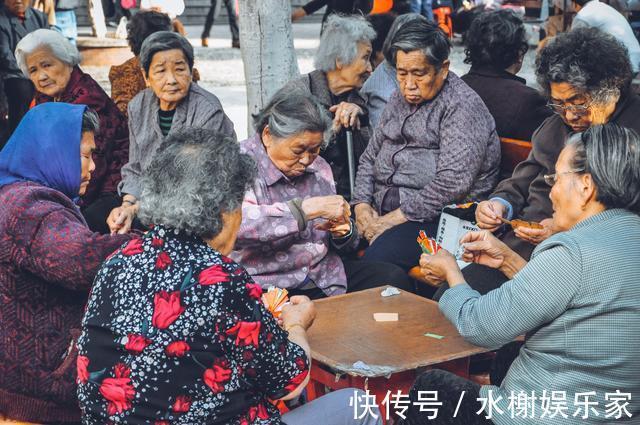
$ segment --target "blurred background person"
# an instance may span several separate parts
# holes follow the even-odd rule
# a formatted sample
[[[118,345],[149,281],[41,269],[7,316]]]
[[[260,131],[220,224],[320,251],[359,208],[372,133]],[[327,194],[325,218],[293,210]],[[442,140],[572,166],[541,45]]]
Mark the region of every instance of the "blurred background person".
[[[227,17],[232,38],[232,48],[240,48],[240,42],[239,29],[236,17],[236,13],[233,0],[220,0],[223,1],[227,12]],[[218,0],[211,0],[211,5],[205,20],[203,31],[201,37],[201,43],[202,47],[208,47],[208,38],[209,38],[211,29],[214,23],[215,13]]]

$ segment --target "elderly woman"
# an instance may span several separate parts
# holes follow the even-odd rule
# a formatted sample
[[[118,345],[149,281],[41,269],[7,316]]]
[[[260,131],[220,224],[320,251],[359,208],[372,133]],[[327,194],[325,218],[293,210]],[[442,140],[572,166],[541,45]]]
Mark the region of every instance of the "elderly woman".
[[[552,206],[549,196],[550,187],[544,184],[544,175],[554,172],[558,155],[570,133],[583,131],[594,125],[611,122],[640,131],[640,98],[629,90],[632,74],[627,53],[623,45],[612,37],[595,29],[581,28],[558,36],[548,42],[540,52],[536,61],[536,71],[538,82],[550,99],[550,106],[556,114],[544,121],[532,137],[533,149],[528,158],[515,169],[512,177],[501,182],[488,200],[479,204],[476,213],[476,220],[480,228],[495,232],[501,229],[502,223],[498,217],[509,219],[516,218],[540,223],[544,228],[536,229],[521,226],[507,231],[498,237],[525,259],[529,259],[534,247],[555,232]],[[474,263],[464,269],[465,280],[475,289],[484,295],[509,279],[502,272]],[[448,287],[443,285],[440,294]]]
[[[355,195],[353,199],[359,232],[370,242],[364,256],[366,260],[390,262],[407,270],[417,265],[420,254],[420,247],[415,241],[420,229],[435,238],[440,213],[443,207],[448,204],[480,199],[489,194],[497,182],[500,148],[493,119],[480,97],[457,76],[449,71],[448,57],[451,46],[447,36],[434,24],[424,20],[414,20],[403,25],[397,32],[391,51],[400,89],[393,94],[382,115],[371,142],[362,156],[357,176]]]
[[[142,44],[147,37],[152,34],[159,31],[172,31],[172,25],[171,20],[167,14],[149,10],[136,13],[127,24],[127,40],[134,56],[120,65],[115,65],[110,68],[109,73],[109,78],[111,85],[111,96],[114,101],[122,113],[126,116],[128,115],[128,104],[136,95],[147,87],[139,57]],[[199,74],[194,67],[193,74],[193,82],[199,81]]]
[[[121,179],[120,171],[127,159],[129,146],[127,122],[114,103],[95,80],[79,68],[80,55],[76,47],[57,31],[41,29],[27,35],[21,40],[16,49],[16,58],[24,75],[31,79],[36,89],[35,104],[41,104],[47,102],[64,102],[89,106],[97,113],[100,121],[100,132],[96,134],[95,141],[97,148],[95,159],[96,168],[89,185],[81,201],[82,212],[90,228],[101,233],[109,233],[105,223],[106,217],[118,201],[117,194],[117,186]]]
[[[264,287],[275,286],[288,289],[292,293],[303,294],[313,299],[376,287],[389,283],[409,291],[415,289],[402,270],[390,264],[341,259],[340,255],[353,251],[360,239],[351,219],[349,206],[342,196],[337,195],[330,168],[326,161],[319,155],[326,141],[331,122],[323,106],[311,95],[302,91],[292,93],[285,88],[278,91],[261,113],[256,116],[254,124],[258,132],[255,136],[242,142],[242,148],[258,163],[258,177],[242,203],[243,219],[232,258],[245,265],[257,282]]]
[[[392,284],[406,290],[414,290],[403,270],[389,264],[341,259],[340,255],[353,251],[359,240],[357,230],[350,219],[350,209],[344,198],[336,194],[330,167],[319,155],[328,138],[331,122],[322,105],[310,94],[281,89],[255,118],[256,135],[242,143],[242,147],[257,163],[258,177],[243,201],[243,220],[232,258],[245,265],[257,282],[264,287],[274,286],[287,288],[290,292],[316,298],[345,293],[387,284]]]
[[[364,100],[357,92],[372,71],[370,60],[372,49],[371,42],[375,37],[375,33],[370,24],[363,17],[331,15],[327,21],[315,59],[316,70],[288,83],[285,87],[290,90],[304,90],[316,96],[329,112],[333,113],[335,137],[320,154],[331,166],[338,194],[348,199],[351,198],[346,137],[346,131],[351,130],[353,134],[354,155],[356,165],[368,143],[370,131],[368,116]]]
[[[4,92],[8,106],[9,134],[14,130],[28,109],[34,93],[33,85],[23,74],[17,64],[14,52],[19,41],[28,33],[41,28],[48,28],[47,17],[41,12],[31,7],[27,7],[23,0],[4,0],[0,8],[0,77],[3,81]],[[2,139],[0,145],[1,149],[7,139]]]
[[[75,394],[75,355],[74,339],[78,337],[82,314],[91,284],[102,261],[130,237],[124,236],[102,236],[90,231],[73,200],[86,193],[96,166],[91,158],[95,149],[94,136],[98,129],[98,117],[85,106],[62,103],[44,103],[27,113],[0,156],[0,292],[0,415],[15,420],[43,423],[78,422],[80,415]]]
[[[530,141],[534,132],[552,112],[546,105],[546,99],[534,89],[526,85],[526,81],[516,75],[521,69],[524,57],[528,50],[527,35],[522,19],[510,10],[485,11],[474,20],[466,36],[465,63],[471,64],[471,68],[467,74],[461,77],[482,99],[494,118],[498,135],[502,137]]]
[[[187,126],[191,126],[218,131],[228,137],[236,138],[232,123],[223,111],[222,106],[216,96],[193,83],[194,50],[189,41],[184,37],[176,33],[165,31],[152,33],[143,43],[139,55],[143,73],[149,87],[137,95],[129,105],[130,147],[129,162],[122,168],[122,182],[119,188],[123,203],[111,212],[107,219],[107,223],[112,233],[125,233],[130,229],[139,207],[138,203],[141,193],[140,175],[149,164],[156,150],[167,136]]]
[[[172,133],[158,150],[142,178],[141,221],[152,228],[144,238],[132,241],[105,262],[96,279],[83,322],[83,332],[79,339],[78,374],[78,395],[85,425],[125,422],[129,424],[169,423],[198,424],[305,424],[312,418],[322,424],[381,423],[370,417],[354,422],[349,402],[352,391],[338,393],[327,399],[322,398],[282,417],[270,400],[297,398],[309,380],[310,360],[306,332],[315,318],[314,304],[306,297],[292,297],[288,306],[283,309],[280,325],[262,304],[260,287],[242,267],[229,258],[242,218],[241,206],[245,191],[253,182],[256,166],[249,156],[242,153],[235,139],[210,130],[188,128]]]
[[[395,68],[392,64],[393,60],[391,54],[391,46],[398,41],[397,36],[398,30],[407,23],[416,20],[421,20],[426,21],[426,18],[419,14],[415,13],[407,13],[396,18],[393,23],[385,40],[382,47],[382,53],[384,60],[378,65],[362,87],[360,93],[366,101],[366,106],[369,113],[370,125],[372,129],[376,128],[379,122],[380,117],[390,97],[399,87]]]
[[[640,416],[640,381],[636,378],[640,365],[640,307],[637,301],[640,294],[638,283],[640,247],[640,192],[629,188],[640,188],[640,138],[636,132],[611,124],[596,126],[571,137],[560,154],[553,173],[545,176],[545,180],[551,187],[550,197],[553,207],[553,218],[559,233],[537,246],[529,262],[487,231],[472,232],[463,237],[466,260],[501,270],[510,280],[489,294],[483,296],[466,284],[453,256],[444,250],[433,256],[424,255],[420,262],[424,273],[446,280],[451,287],[440,300],[440,309],[470,343],[495,349],[526,333],[525,343],[500,386],[482,386],[441,371],[433,371],[419,378],[412,391],[437,391],[444,404],[440,416],[449,418],[445,423],[474,424],[488,422],[474,413],[485,408],[476,400],[478,396],[486,398],[491,390],[496,401],[492,422],[499,425],[514,423],[508,408],[510,394],[537,395],[529,401],[537,423],[585,423],[611,423],[616,419]],[[550,420],[548,402],[552,394],[561,393],[563,399],[576,401],[563,419]],[[609,409],[614,396],[622,391],[628,394],[626,409],[612,415]],[[593,411],[573,414],[585,397],[579,393],[587,394],[593,408],[601,411],[597,417]],[[467,392],[456,423],[449,420],[462,390]],[[421,424],[425,419],[420,412],[412,411],[406,424]],[[496,407],[506,414],[496,414]]]

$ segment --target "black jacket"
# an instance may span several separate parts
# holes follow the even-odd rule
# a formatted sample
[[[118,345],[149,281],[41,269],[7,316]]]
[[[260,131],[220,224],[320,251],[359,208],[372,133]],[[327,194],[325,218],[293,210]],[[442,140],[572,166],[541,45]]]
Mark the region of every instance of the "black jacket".
[[[526,80],[502,70],[495,70],[483,67],[482,68],[472,67],[468,73],[461,77],[483,100],[495,121],[498,134],[501,137],[530,141],[534,132],[546,118],[553,113],[546,105],[546,100],[534,89],[526,85]]]
[[[26,78],[19,68],[14,55],[15,49],[19,41],[29,33],[39,29],[49,27],[46,15],[39,11],[32,8],[27,8],[25,12],[25,18],[24,23],[21,19],[11,14],[6,8],[0,7],[0,75],[2,79],[15,78]]]
[[[326,10],[323,19],[323,23],[331,13],[350,14],[359,14],[366,15],[372,10],[373,4],[373,0],[312,0],[303,7],[307,15],[312,14],[326,5]]]

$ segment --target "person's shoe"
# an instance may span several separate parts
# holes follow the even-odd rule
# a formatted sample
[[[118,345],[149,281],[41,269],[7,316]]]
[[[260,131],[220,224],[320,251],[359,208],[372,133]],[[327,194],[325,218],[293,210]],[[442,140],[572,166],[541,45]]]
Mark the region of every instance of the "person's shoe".
[[[208,38],[203,38],[202,37],[201,42],[202,47],[209,47],[208,42]]]
[[[240,41],[238,40],[233,40],[232,43],[232,48],[236,48],[239,49],[240,47]]]

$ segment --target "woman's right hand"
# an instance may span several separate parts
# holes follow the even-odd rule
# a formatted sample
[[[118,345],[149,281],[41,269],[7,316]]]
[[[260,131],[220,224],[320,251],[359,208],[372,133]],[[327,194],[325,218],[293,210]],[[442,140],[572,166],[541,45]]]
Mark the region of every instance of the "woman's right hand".
[[[478,204],[475,215],[477,224],[479,228],[491,231],[492,232],[498,229],[502,224],[498,217],[505,217],[507,211],[505,205],[500,202],[492,200],[486,200],[488,201],[483,201]]]
[[[365,235],[366,231],[373,222],[378,215],[374,209],[368,204],[364,203],[360,203],[354,207],[354,211],[356,218],[356,226],[360,235]]]
[[[284,329],[289,329],[295,326],[300,326],[306,331],[312,324],[316,316],[315,304],[306,296],[292,296],[289,303],[283,307],[280,319]]]
[[[137,204],[131,205],[124,205],[124,204],[119,207],[113,209],[107,219],[107,224],[109,227],[111,234],[125,234],[129,232],[131,228],[134,219],[137,214],[138,208]]]
[[[348,219],[350,216],[350,209],[349,205],[343,197],[339,195],[331,195],[309,198],[303,200],[301,207],[307,219],[312,220],[318,218],[322,218],[328,220],[337,220]]]
[[[471,262],[487,266],[491,268],[498,269],[502,267],[509,254],[513,252],[509,247],[497,238],[496,238],[490,231],[485,230],[477,232],[469,232],[463,236],[460,242],[464,246],[465,250],[462,259],[466,262]]]

